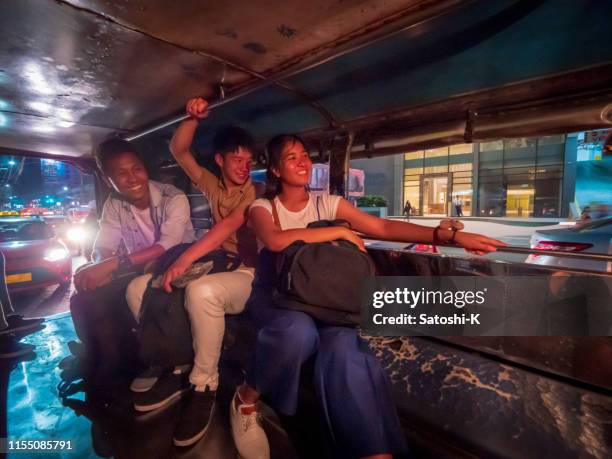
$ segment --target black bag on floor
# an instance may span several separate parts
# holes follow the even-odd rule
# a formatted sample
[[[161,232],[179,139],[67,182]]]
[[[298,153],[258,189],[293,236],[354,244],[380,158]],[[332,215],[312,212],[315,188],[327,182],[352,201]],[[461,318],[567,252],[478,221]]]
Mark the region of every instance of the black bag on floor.
[[[167,293],[161,288],[153,288],[150,281],[144,293],[140,319],[137,330],[138,340],[138,354],[139,360],[144,367],[154,371],[158,370],[162,371],[179,365],[192,364],[194,356],[190,320],[184,305],[185,292],[183,288],[173,288],[171,293]],[[226,271],[236,267],[239,263],[238,259],[231,260],[226,252],[222,250],[215,250],[196,261],[202,263],[212,261],[213,266],[209,274]],[[156,262],[153,272],[154,277],[163,274],[178,257],[192,245],[186,243],[177,245],[164,253]]]
[[[151,280],[143,296],[142,312],[138,328],[138,357],[144,368],[164,370],[178,365],[189,364],[193,362],[194,355],[189,317],[184,307],[184,289],[173,288],[172,292],[168,293],[161,289],[151,287]]]
[[[277,291],[274,297],[275,306],[305,312],[320,322],[330,325],[355,326],[360,323],[361,313],[361,282],[367,278],[375,275],[375,266],[369,255],[359,250],[357,246],[349,241],[341,240],[321,243],[306,243],[302,241],[296,241],[276,255]],[[344,220],[319,220],[309,224],[308,228],[350,225]],[[274,203],[272,203],[275,222],[279,222]]]

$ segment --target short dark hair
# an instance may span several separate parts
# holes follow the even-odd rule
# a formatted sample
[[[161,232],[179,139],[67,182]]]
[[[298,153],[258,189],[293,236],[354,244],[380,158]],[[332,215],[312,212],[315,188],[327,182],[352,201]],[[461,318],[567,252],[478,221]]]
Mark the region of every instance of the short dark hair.
[[[135,147],[134,145],[127,141],[119,138],[112,138],[101,143],[96,150],[95,157],[98,168],[104,173],[106,173],[108,162],[124,153],[130,153],[136,156],[144,164],[143,158],[140,153]]]
[[[222,155],[223,157],[229,153],[237,151],[241,147],[255,154],[255,142],[251,134],[247,131],[237,126],[228,126],[218,129],[213,140],[213,144],[214,152]]]

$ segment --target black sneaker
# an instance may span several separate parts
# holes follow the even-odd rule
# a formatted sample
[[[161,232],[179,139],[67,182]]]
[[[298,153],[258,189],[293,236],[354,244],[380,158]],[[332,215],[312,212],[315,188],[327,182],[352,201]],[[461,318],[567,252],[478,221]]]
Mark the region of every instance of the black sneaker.
[[[4,334],[13,333],[19,333],[23,335],[32,332],[42,329],[44,319],[26,319],[19,315],[10,315],[5,318],[8,324],[8,328],[0,331],[0,335]]]
[[[185,392],[189,390],[190,387],[187,374],[178,374],[170,373],[159,377],[155,384],[146,392],[142,392],[134,393],[134,407],[136,411],[143,412],[152,411],[167,405],[176,400]]]
[[[13,358],[19,357],[33,352],[35,347],[33,345],[21,343],[14,339],[9,335],[0,339],[0,358],[8,359]]]
[[[180,416],[180,421],[175,429],[173,441],[176,446],[183,447],[189,446],[199,441],[204,435],[209,425],[213,415],[216,396],[216,391],[211,391],[207,386],[205,391],[197,391],[193,389],[189,392]]]
[[[180,373],[185,374],[190,372],[192,365],[190,364],[185,364],[181,365],[177,365],[172,369],[164,369],[161,367],[149,367],[137,375],[131,382],[130,389],[133,392],[145,392],[151,389],[157,381],[160,376],[166,372],[172,371],[176,374]]]
[[[65,381],[61,381],[57,386],[58,394],[61,399],[65,399],[70,396],[80,392],[86,392],[87,386],[86,382],[83,380],[79,380],[81,381],[69,383]]]
[[[149,391],[157,382],[163,371],[158,368],[148,368],[136,376],[132,381],[130,385],[130,390],[136,393]]]

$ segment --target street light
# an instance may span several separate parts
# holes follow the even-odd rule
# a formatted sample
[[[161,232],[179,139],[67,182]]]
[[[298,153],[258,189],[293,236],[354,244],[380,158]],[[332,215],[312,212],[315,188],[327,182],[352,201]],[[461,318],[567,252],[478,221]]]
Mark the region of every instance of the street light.
[[[9,160],[8,163],[10,166],[14,166],[16,164],[14,160]]]

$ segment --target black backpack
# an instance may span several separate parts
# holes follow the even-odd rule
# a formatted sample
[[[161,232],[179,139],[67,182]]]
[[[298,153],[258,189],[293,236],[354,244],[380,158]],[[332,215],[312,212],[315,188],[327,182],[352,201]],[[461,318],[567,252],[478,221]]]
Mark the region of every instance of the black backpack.
[[[364,279],[375,275],[375,266],[369,255],[363,252],[353,243],[342,240],[322,243],[307,243],[297,240],[281,252],[276,254],[276,272],[277,290],[274,296],[274,302],[277,307],[305,312],[320,322],[329,325],[354,326],[360,324],[361,308],[361,284]],[[311,228],[335,226],[351,226],[348,222],[341,220],[321,220],[319,212],[319,197],[317,197],[317,213],[319,220],[311,223],[306,227]],[[280,227],[278,216],[274,202],[272,202],[273,216],[276,225]]]
[[[194,355],[190,320],[187,312],[184,307],[185,292],[183,288],[173,288],[170,294],[159,288],[153,288],[150,280],[143,296],[141,319],[137,327],[138,347],[138,357],[142,365],[146,368],[161,372],[178,365],[189,364],[193,362]],[[200,258],[197,262],[213,261],[213,266],[209,274],[236,269],[240,262],[238,259],[230,259],[227,253],[222,250],[216,250]],[[158,258],[153,269],[154,277],[163,274],[178,257],[193,244],[185,243],[171,248]]]
[[[150,281],[143,295],[142,316],[137,328],[138,344],[138,357],[141,364],[147,369],[156,370],[160,373],[175,366],[192,363],[194,356],[190,322],[188,315],[184,307],[184,289],[173,288],[172,292],[168,293],[161,289],[151,287]]]

